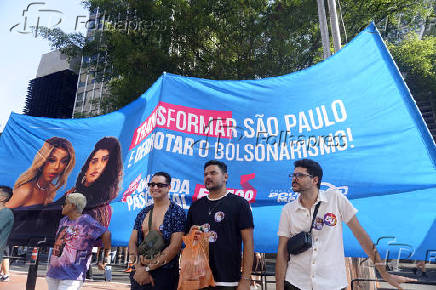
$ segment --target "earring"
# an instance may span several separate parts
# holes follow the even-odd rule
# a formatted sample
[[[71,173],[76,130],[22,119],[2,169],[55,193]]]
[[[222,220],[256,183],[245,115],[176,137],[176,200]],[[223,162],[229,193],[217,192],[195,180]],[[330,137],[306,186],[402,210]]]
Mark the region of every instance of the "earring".
[[[86,176],[84,175],[81,182],[84,186],[84,184],[86,180]]]

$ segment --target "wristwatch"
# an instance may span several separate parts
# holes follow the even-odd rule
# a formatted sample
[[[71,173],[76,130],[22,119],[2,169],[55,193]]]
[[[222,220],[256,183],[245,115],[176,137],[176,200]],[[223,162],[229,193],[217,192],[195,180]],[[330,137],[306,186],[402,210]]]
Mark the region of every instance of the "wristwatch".
[[[147,272],[151,271],[150,267],[147,265],[145,268],[145,269]]]

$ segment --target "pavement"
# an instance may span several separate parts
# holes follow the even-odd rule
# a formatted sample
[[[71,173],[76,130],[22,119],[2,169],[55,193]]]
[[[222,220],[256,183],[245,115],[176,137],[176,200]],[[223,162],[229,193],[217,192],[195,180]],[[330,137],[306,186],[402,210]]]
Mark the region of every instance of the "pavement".
[[[416,275],[414,271],[415,269],[415,263],[399,263],[399,268],[395,271],[390,271],[390,273],[404,276],[418,280],[416,282],[403,284],[403,289],[413,290],[417,289],[422,290],[436,290],[436,264],[426,264],[426,272],[424,276],[420,274]],[[392,286],[385,282],[379,282],[379,286],[377,289],[381,290],[394,289]]]
[[[93,266],[93,281],[86,280],[82,289],[87,290],[118,289],[117,290],[131,289],[130,288],[129,274],[124,272],[126,266],[120,265],[112,265],[112,281],[109,282],[104,280],[104,271],[98,270],[95,264]],[[436,264],[427,264],[427,271],[425,277],[418,277],[413,273],[414,264],[404,263],[400,263],[398,271],[392,273],[418,279],[417,283],[412,284],[403,284],[403,289],[416,290],[436,290]],[[20,263],[15,263],[11,265],[11,273],[9,282],[0,282],[0,289],[15,290],[21,290],[26,289],[26,285],[28,264]],[[47,284],[45,278],[47,268],[47,264],[43,263],[38,266],[38,276],[35,289],[38,290],[48,290]],[[274,276],[267,276],[266,279],[269,282],[265,285],[267,290],[271,290],[275,289]],[[395,289],[388,284],[384,282],[378,282],[378,290]],[[250,289],[262,289],[253,287]],[[361,288],[355,287],[354,289],[363,289]],[[433,283],[433,285],[429,285],[428,283]]]
[[[112,281],[109,282],[104,280],[104,271],[98,270],[94,264],[93,266],[93,281],[87,279],[81,289],[86,290],[91,290],[114,289],[121,290],[130,289],[129,274],[124,272],[125,266],[115,265],[112,266]],[[20,264],[16,265],[12,264],[10,268],[10,282],[0,282],[0,289],[15,290],[21,290],[26,289],[27,273],[28,265]],[[35,290],[48,290],[48,287],[45,278],[47,267],[48,266],[43,264],[38,266],[38,275],[36,283]]]

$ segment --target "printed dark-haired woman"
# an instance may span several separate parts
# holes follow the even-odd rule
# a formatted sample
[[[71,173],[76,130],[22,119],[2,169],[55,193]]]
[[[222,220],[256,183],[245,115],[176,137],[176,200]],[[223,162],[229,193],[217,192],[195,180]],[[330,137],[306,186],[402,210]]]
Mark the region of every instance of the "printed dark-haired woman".
[[[117,195],[122,176],[122,168],[121,147],[119,141],[114,137],[104,137],[97,142],[94,149],[88,157],[77,178],[75,186],[71,190],[66,193],[79,192],[86,196],[87,201],[87,205],[84,212],[90,215],[102,225],[108,228],[111,218],[112,210],[109,204]]]

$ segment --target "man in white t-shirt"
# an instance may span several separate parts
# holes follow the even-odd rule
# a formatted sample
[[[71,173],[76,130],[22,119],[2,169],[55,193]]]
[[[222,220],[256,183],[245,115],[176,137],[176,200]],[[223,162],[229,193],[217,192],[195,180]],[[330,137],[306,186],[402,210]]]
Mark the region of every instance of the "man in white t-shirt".
[[[389,274],[386,270],[374,245],[369,236],[359,223],[356,215],[357,211],[344,195],[335,190],[319,191],[323,173],[322,169],[317,162],[307,159],[302,159],[294,163],[295,168],[292,176],[292,186],[294,191],[300,193],[299,197],[294,201],[285,205],[282,211],[278,232],[279,240],[276,267],[276,290],[290,289],[294,290],[303,289],[327,289],[332,290],[346,288],[347,284],[342,233],[342,220],[350,228],[364,250],[374,263],[382,278],[395,287],[400,288],[401,283],[415,280],[404,277]],[[318,211],[314,219],[312,234],[312,247],[302,253],[294,255],[289,255],[287,248],[288,239],[303,231],[309,231],[316,206],[319,202]]]

